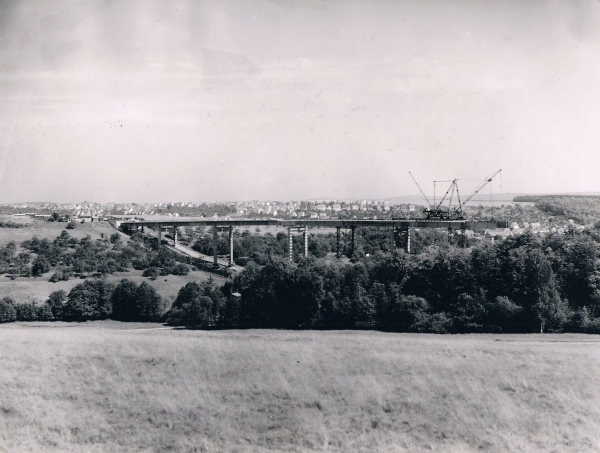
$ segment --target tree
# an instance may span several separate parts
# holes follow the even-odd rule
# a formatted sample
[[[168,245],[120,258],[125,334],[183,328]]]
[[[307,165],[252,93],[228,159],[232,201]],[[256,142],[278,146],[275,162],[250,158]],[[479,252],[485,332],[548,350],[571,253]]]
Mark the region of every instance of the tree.
[[[107,319],[112,313],[111,295],[114,286],[102,280],[87,280],[83,283],[79,284],[72,288],[68,295],[67,302],[64,308],[64,313],[65,319],[73,321],[82,321],[102,319]]]
[[[116,247],[120,247],[122,243],[121,236],[118,232],[114,233],[110,236],[110,242]]]
[[[221,291],[215,288],[212,280],[201,284],[194,282],[190,282],[181,288],[176,299],[167,316],[167,323],[174,325],[182,325],[197,328],[217,327],[221,321],[223,312],[225,311],[225,299]]]
[[[63,314],[64,306],[67,300],[67,293],[63,290],[59,290],[51,293],[45,303],[45,305],[49,307],[55,320],[60,320],[63,318]]]
[[[39,255],[34,261],[32,265],[32,272],[35,277],[40,276],[50,271],[50,264],[47,258],[43,255]]]
[[[20,303],[15,305],[16,313],[16,321],[36,321],[38,312],[36,305],[33,303]]]
[[[155,288],[150,285],[146,282],[142,282],[135,292],[138,320],[145,322],[155,322],[160,320],[165,310],[165,304],[163,298],[156,292]]]
[[[0,300],[0,323],[14,322],[16,319],[16,314],[15,301],[10,297],[5,297]]]
[[[113,310],[111,317],[113,319],[121,321],[136,321],[138,316],[138,308],[136,304],[136,297],[137,285],[133,281],[126,279],[122,279],[115,288],[112,293],[111,299]]]

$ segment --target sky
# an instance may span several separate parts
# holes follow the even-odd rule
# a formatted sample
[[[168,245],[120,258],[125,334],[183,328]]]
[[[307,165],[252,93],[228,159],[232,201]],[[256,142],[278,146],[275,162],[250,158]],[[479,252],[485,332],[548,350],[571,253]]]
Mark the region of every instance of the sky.
[[[493,192],[540,193],[600,191],[600,1],[578,1],[276,0],[83,0],[0,0],[0,203],[35,201],[58,202],[138,202],[387,198],[418,193],[409,170],[428,194],[433,193],[433,181],[458,178],[462,194],[471,192],[484,177],[502,169],[493,183]]]

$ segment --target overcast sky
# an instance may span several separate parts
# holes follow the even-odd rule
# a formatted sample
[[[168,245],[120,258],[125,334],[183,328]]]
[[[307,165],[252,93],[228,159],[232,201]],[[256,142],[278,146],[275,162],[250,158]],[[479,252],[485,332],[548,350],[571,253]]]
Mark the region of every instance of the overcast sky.
[[[600,2],[464,1],[221,0],[217,1],[60,0],[0,1],[0,202],[35,201],[135,201],[139,202],[333,198],[381,198],[418,193],[408,173],[410,169],[429,193],[434,189],[430,181],[459,178],[462,192],[468,192],[485,176],[502,167],[502,178],[494,181],[494,192],[565,192],[600,191]]]

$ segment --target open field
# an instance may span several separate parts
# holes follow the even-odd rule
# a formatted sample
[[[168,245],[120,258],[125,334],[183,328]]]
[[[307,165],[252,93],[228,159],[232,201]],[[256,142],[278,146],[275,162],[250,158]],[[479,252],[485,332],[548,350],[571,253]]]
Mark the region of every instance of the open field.
[[[0,451],[12,452],[31,451],[156,451],[196,452],[203,451],[386,451],[591,452],[600,451],[600,338],[580,335],[482,335],[442,336],[357,332],[275,331],[193,331],[156,329],[159,325],[100,322],[82,324],[40,323],[0,325]]]
[[[39,219],[33,220],[28,218],[9,216],[5,216],[4,220],[9,220],[15,222],[27,223],[28,226],[24,228],[0,228],[0,246],[5,245],[11,241],[15,241],[17,245],[26,240],[31,239],[34,235],[41,239],[46,238],[52,241],[66,229],[67,223],[63,222],[51,222]],[[76,227],[68,231],[70,235],[79,239],[84,237],[89,234],[92,239],[99,239],[102,232],[107,237],[117,232],[108,222],[102,221],[83,223],[76,223]]]

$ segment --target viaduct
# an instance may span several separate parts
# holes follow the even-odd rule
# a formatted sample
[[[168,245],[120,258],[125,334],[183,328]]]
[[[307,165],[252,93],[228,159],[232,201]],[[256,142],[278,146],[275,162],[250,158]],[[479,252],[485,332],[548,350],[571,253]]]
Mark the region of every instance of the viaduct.
[[[173,230],[174,243],[177,244],[177,227],[212,226],[214,258],[214,266],[217,267],[217,241],[219,231],[228,231],[229,241],[229,264],[233,265],[233,233],[234,227],[247,226],[277,226],[287,228],[288,232],[288,243],[287,252],[288,258],[292,261],[293,233],[303,232],[303,255],[308,257],[308,228],[337,228],[337,257],[341,258],[341,229],[351,229],[351,255],[356,247],[356,239],[355,232],[357,227],[372,227],[389,228],[393,233],[394,243],[397,243],[396,238],[400,238],[406,252],[411,253],[411,230],[415,228],[434,228],[451,230],[462,230],[463,234],[467,229],[474,230],[508,228],[508,222],[490,220],[484,221],[425,219],[400,219],[382,220],[366,219],[362,220],[352,219],[335,219],[319,220],[315,219],[297,220],[269,219],[196,219],[192,218],[182,219],[155,219],[149,220],[138,218],[133,219],[113,220],[115,227],[131,231],[151,227],[157,231],[158,246],[161,244],[161,232],[169,229]]]

